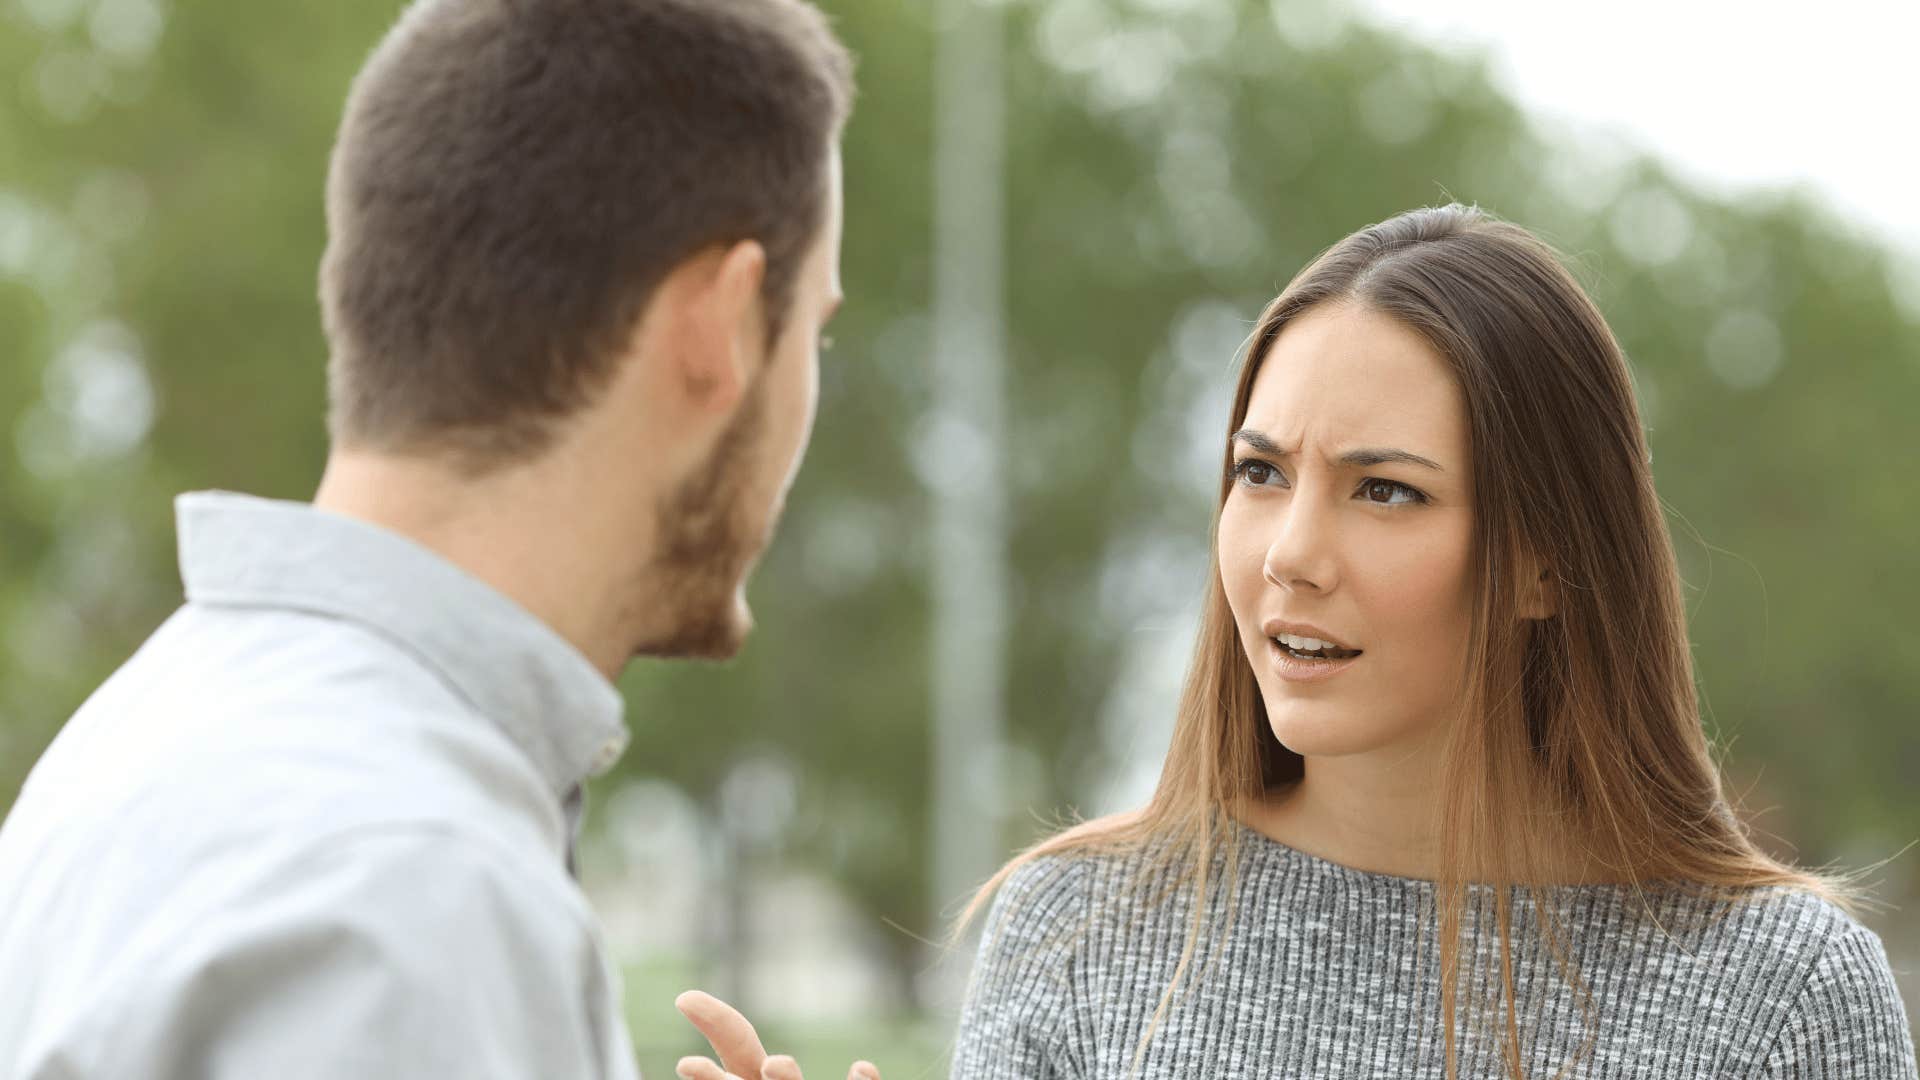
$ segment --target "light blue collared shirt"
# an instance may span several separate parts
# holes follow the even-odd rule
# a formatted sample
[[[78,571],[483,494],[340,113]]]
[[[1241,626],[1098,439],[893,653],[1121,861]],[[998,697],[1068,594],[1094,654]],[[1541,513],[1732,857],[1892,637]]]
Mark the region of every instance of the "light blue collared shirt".
[[[186,603],[70,720],[28,778],[0,833],[0,1078],[150,1080],[329,1077],[637,1077],[617,979],[589,905],[566,869],[584,781],[610,767],[627,744],[620,694],[571,644],[511,600],[423,547],[372,525],[300,504],[200,492],[177,501]]]

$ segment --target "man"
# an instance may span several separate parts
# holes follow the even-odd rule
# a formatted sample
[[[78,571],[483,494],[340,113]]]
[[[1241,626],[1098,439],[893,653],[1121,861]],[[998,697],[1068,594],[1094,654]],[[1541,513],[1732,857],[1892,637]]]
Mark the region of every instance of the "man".
[[[614,971],[570,867],[585,781],[613,765],[627,739],[614,679],[632,656],[730,656],[749,630],[743,585],[774,524],[813,423],[819,332],[839,300],[839,137],[852,97],[849,56],[805,0],[419,0],[388,35],[354,83],[332,160],[320,294],[329,345],[331,455],[312,506],[211,493],[182,496],[178,509],[186,604],[74,716],[36,767],[0,833],[0,1076],[25,1078],[632,1077],[635,1073]],[[695,1020],[725,1042],[745,1023],[718,1003]]]

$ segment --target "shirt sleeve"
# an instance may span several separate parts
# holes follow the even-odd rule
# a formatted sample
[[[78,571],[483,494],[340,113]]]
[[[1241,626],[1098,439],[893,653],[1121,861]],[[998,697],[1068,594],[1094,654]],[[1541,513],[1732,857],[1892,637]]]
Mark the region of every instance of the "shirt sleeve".
[[[1087,930],[1088,897],[1084,871],[1071,857],[1047,857],[1023,866],[1005,881],[990,910],[970,978],[956,1040],[950,1080],[1071,1080],[1083,1074],[1078,1051],[1070,1039],[1075,960]]]
[[[1853,923],[1832,937],[1814,964],[1763,1064],[1761,1076],[1769,1078],[1872,1080],[1915,1080],[1915,1051],[1902,1000],[1880,939],[1866,928]]]
[[[334,841],[232,895],[197,926],[165,943],[108,987],[33,1076],[134,1080],[455,1077],[633,1077],[632,1052],[615,1007],[617,990],[584,904],[569,904],[561,889],[530,874],[487,841],[439,828],[374,832]]]

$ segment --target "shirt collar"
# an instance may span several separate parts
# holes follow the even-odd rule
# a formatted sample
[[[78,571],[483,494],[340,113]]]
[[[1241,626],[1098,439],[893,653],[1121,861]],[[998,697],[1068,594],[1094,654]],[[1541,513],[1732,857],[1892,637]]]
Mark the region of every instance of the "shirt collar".
[[[219,492],[196,492],[176,499],[181,570],[189,603],[305,611],[358,623],[375,630],[426,665],[519,745],[559,797],[612,766],[628,739],[620,693],[571,643],[508,597],[421,545],[370,523],[297,503]]]

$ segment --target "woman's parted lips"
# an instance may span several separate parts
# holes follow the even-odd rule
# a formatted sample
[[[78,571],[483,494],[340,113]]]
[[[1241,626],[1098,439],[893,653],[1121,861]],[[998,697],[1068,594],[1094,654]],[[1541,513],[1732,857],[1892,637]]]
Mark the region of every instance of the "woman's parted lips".
[[[1357,652],[1362,651],[1335,634],[1309,623],[1290,621],[1274,618],[1263,623],[1262,628],[1264,634],[1270,639],[1282,634],[1313,638],[1326,642],[1339,649]]]

